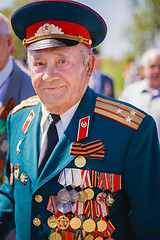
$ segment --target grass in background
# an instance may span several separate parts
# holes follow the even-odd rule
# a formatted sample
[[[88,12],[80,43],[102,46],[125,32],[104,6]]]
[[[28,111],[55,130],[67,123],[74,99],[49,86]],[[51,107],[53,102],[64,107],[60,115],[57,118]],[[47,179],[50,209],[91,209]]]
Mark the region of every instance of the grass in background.
[[[121,61],[117,61],[110,59],[103,59],[101,65],[101,71],[105,74],[109,76],[113,79],[114,85],[115,94],[115,98],[118,98],[122,91],[124,86],[124,81],[123,74],[125,67],[125,62]]]

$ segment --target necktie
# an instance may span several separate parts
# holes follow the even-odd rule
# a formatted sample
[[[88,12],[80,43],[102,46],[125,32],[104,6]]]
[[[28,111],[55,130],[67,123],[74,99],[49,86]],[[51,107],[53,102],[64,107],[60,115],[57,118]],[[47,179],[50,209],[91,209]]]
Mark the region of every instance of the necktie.
[[[55,124],[60,120],[60,116],[58,115],[53,114],[49,114],[49,120],[50,124],[48,129],[46,137],[45,136],[44,142],[40,153],[38,167],[39,176],[43,169],[51,153],[56,145],[58,141],[58,135],[57,130]]]

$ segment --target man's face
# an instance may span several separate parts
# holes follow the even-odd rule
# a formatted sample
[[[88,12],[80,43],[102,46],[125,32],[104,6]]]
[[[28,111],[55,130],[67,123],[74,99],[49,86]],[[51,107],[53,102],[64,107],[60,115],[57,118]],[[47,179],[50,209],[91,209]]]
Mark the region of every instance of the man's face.
[[[149,59],[145,66],[143,66],[142,71],[144,78],[146,78],[148,81],[149,87],[152,89],[156,89],[160,88],[160,56],[155,56],[157,57],[153,57]]]
[[[8,61],[9,56],[11,52],[12,46],[12,38],[10,34],[5,35],[7,36],[2,36],[0,33],[0,71],[4,68]]]
[[[94,61],[94,57],[90,56],[87,62],[88,63],[84,63],[84,59],[80,44],[71,47],[52,48],[34,51],[30,51],[29,56],[29,63],[31,71],[32,83],[34,87],[36,92],[48,111],[52,113],[58,114],[62,114],[65,112],[79,101],[80,101],[86,90],[90,77],[92,73]]]

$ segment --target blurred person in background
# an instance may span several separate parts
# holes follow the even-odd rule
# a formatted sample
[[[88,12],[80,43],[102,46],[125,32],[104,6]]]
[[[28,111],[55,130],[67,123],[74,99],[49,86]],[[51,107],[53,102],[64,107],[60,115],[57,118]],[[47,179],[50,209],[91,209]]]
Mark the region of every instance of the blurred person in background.
[[[4,166],[6,159],[6,154],[8,150],[8,145],[6,129],[6,120],[9,113],[12,108],[23,100],[35,94],[35,92],[32,86],[30,76],[26,72],[22,71],[15,62],[15,60],[11,57],[13,48],[13,41],[11,33],[9,28],[8,19],[0,12],[0,186],[5,181],[4,176]],[[14,239],[13,232],[9,239]]]
[[[149,114],[152,115],[155,120],[157,126],[159,139],[160,142],[160,49],[150,49],[146,51],[142,57],[141,62],[141,75],[143,80],[141,80],[131,84],[124,89],[119,98],[121,100],[123,100],[134,105],[139,108],[145,111]]]
[[[124,81],[124,87],[125,87],[130,84],[135,82],[141,80],[140,75],[139,77],[139,72],[137,64],[133,61],[129,62],[127,65],[126,63],[125,69],[123,73]]]
[[[108,76],[101,73],[100,69],[101,61],[101,57],[98,49],[95,48],[92,50],[95,56],[95,61],[93,73],[90,80],[89,85],[92,89],[98,93],[100,93],[107,96],[114,98],[114,91],[113,80]]]

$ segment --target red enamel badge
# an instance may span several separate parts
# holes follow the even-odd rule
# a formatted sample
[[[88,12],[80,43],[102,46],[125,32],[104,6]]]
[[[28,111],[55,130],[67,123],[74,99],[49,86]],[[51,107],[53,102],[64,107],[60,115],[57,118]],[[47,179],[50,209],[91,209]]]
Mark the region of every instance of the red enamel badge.
[[[90,117],[89,116],[81,119],[80,118],[78,132],[77,141],[81,141],[80,140],[87,137],[88,135],[89,123]]]
[[[24,133],[25,134],[31,122],[35,115],[34,111],[32,110],[28,116],[22,128],[22,129]]]

